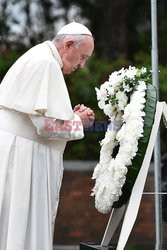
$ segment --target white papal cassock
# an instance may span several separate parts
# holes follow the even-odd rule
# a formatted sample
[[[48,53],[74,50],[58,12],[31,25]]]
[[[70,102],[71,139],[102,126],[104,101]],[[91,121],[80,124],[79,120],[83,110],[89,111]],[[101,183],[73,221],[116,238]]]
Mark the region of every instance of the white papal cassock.
[[[4,78],[0,87],[0,250],[52,250],[54,221],[56,216],[59,199],[59,194],[63,173],[63,166],[62,159],[65,146],[68,140],[74,140],[83,138],[83,128],[81,124],[77,132],[74,128],[68,131],[45,131],[45,124],[44,119],[49,117],[54,119],[76,121],[81,122],[80,118],[73,113],[68,93],[61,69],[63,66],[60,56],[54,44],[49,40],[32,48],[16,61]]]

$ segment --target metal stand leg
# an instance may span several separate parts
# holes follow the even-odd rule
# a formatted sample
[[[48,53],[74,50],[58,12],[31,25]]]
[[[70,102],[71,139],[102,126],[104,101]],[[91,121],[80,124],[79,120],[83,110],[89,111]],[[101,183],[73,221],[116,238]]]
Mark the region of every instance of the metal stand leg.
[[[105,232],[101,243],[101,246],[108,246],[113,235],[121,220],[123,216],[124,212],[126,208],[125,204],[124,206],[121,206],[123,207],[117,209],[113,209],[110,216]]]

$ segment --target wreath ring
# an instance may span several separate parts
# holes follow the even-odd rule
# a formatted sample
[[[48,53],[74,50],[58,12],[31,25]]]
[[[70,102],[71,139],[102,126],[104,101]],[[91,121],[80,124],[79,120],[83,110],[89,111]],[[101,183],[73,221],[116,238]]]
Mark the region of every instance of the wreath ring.
[[[96,88],[98,103],[99,107],[104,110],[104,113],[110,117],[111,122],[113,122],[117,119],[121,119],[122,125],[120,131],[107,131],[104,138],[101,143],[100,161],[95,168],[92,178],[96,180],[92,195],[95,196],[95,205],[99,212],[105,213],[109,212],[112,208],[118,208],[127,203],[129,199],[135,182],[141,167],[147,147],[154,120],[157,99],[156,96],[156,90],[150,83],[150,73],[145,68],[137,69],[133,67],[129,67],[129,69],[123,69],[117,72],[112,73],[108,81],[101,85],[100,90]],[[115,158],[112,157],[113,151],[116,145],[119,145],[119,151]]]

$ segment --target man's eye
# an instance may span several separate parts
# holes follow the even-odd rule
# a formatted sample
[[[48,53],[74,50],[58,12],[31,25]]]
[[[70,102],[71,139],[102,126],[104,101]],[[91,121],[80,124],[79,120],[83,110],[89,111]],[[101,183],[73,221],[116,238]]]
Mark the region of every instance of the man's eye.
[[[85,60],[86,60],[87,57],[86,56],[82,56],[82,59]]]

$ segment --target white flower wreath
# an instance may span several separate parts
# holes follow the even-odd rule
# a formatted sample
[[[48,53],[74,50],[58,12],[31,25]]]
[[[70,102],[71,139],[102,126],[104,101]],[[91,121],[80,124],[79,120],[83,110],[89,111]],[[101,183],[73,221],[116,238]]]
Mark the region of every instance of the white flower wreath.
[[[95,206],[99,212],[106,213],[110,211],[114,202],[118,201],[122,193],[122,188],[126,180],[126,176],[128,169],[126,168],[132,164],[132,159],[135,157],[138,150],[138,139],[143,136],[144,118],[145,114],[144,109],[146,100],[145,97],[147,86],[146,86],[149,75],[146,68],[138,69],[134,67],[129,67],[129,69],[122,69],[119,71],[111,74],[108,81],[101,85],[100,89],[96,89],[98,105],[110,119],[112,125],[117,120],[121,121],[121,127],[119,131],[115,131],[109,126],[104,138],[101,142],[100,161],[96,166],[92,178],[96,180],[95,185],[92,191],[92,196],[95,196]],[[114,159],[112,155],[116,145],[119,145],[119,151]]]

